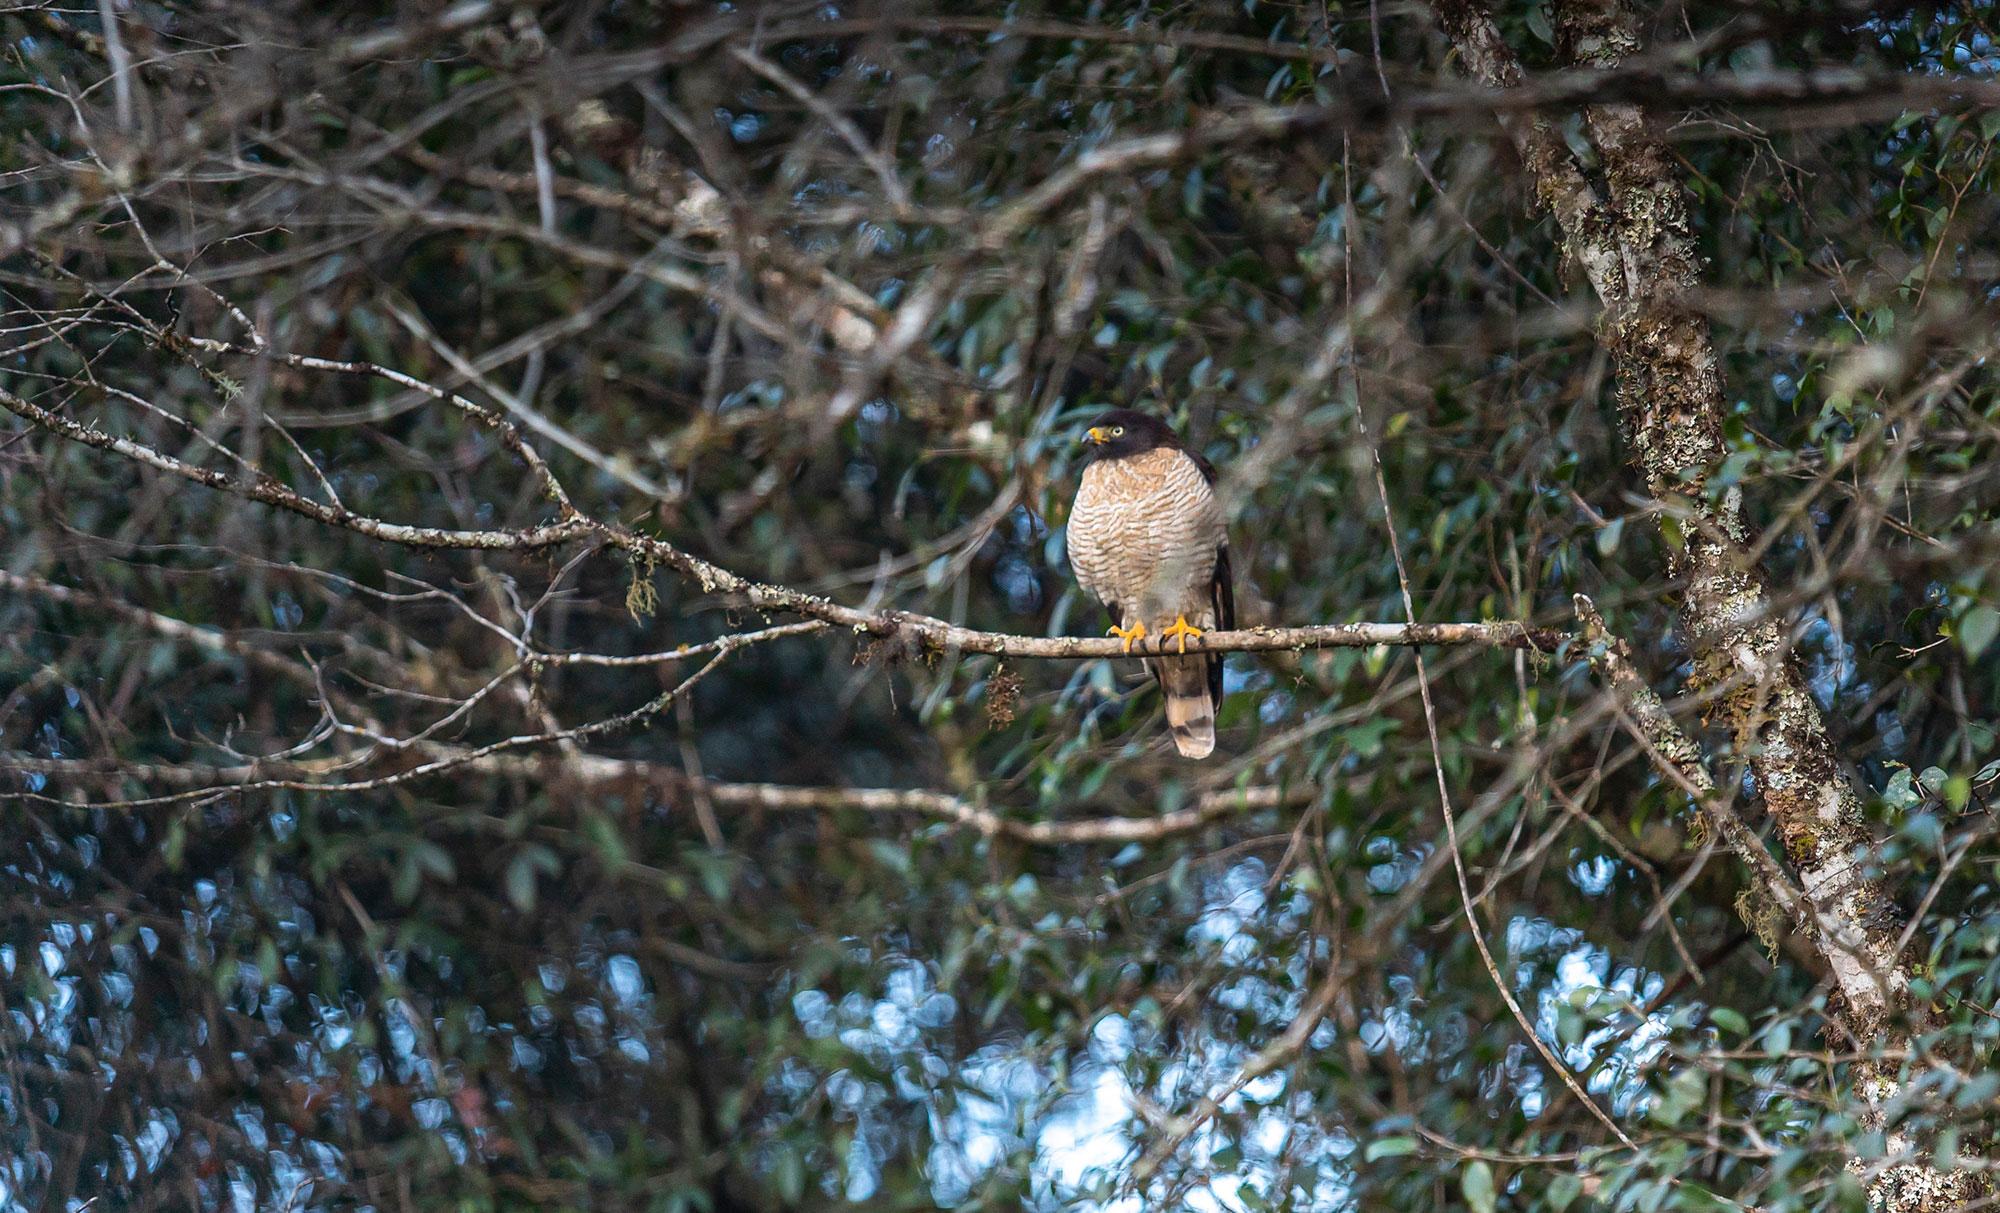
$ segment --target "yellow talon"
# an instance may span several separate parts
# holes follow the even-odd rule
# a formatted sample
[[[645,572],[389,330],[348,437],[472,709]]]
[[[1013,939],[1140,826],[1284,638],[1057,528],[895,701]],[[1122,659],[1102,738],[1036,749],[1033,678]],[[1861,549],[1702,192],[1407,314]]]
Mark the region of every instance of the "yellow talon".
[[[1129,654],[1134,643],[1146,635],[1146,631],[1143,622],[1136,621],[1129,629],[1114,626],[1108,629],[1108,634],[1115,635],[1123,640],[1123,651]]]
[[[1179,653],[1185,654],[1187,640],[1191,637],[1199,637],[1204,634],[1203,630],[1190,625],[1183,616],[1177,616],[1177,622],[1162,633],[1163,639],[1179,639]]]

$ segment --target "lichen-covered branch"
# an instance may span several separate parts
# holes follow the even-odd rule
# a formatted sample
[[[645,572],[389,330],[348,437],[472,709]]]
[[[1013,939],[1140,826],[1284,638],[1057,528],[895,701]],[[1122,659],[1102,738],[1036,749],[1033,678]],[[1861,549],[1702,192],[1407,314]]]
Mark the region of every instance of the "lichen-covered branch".
[[[1591,598],[1577,594],[1575,604],[1589,658],[1617,698],[1621,711],[1657,770],[1692,799],[1705,820],[1756,877],[1760,891],[1801,930],[1815,929],[1816,909],[1736,812],[1722,801],[1699,745],[1678,725],[1658,693],[1640,673],[1623,639],[1611,633]]]
[[[1671,571],[1686,582],[1679,616],[1696,659],[1694,689],[1732,683],[1716,714],[1733,730],[1800,878],[1825,920],[1862,937],[1858,947],[1830,937],[1821,940],[1860,1039],[1869,1039],[1901,1000],[1909,978],[1894,948],[1901,929],[1885,891],[1862,876],[1855,858],[1873,844],[1863,824],[1860,797],[1841,769],[1821,714],[1790,656],[1787,637],[1760,572],[1747,558],[1750,537],[1737,491],[1711,492],[1709,477],[1727,455],[1722,436],[1724,402],[1720,366],[1708,322],[1685,298],[1700,280],[1684,189],[1661,142],[1634,107],[1601,105],[1585,115],[1609,183],[1608,225],[1563,230],[1565,245],[1616,262],[1621,272],[1599,291],[1605,310],[1602,331],[1618,369],[1618,406],[1648,491],[1664,507]],[[1561,8],[1565,37],[1581,62],[1610,68],[1637,47],[1618,14],[1591,2]]]
[[[1584,112],[1607,189],[1600,192],[1542,120],[1506,115],[1501,122],[1535,176],[1538,195],[1556,219],[1563,252],[1584,273],[1604,310],[1599,332],[1616,366],[1619,413],[1648,493],[1660,504],[1672,573],[1685,584],[1679,618],[1696,661],[1691,691],[1720,690],[1715,716],[1733,732],[1808,903],[1813,933],[1840,992],[1838,1020],[1855,1041],[1906,1044],[1909,1026],[1920,1026],[1926,1010],[1909,998],[1910,972],[1902,953],[1903,923],[1885,889],[1862,869],[1871,845],[1859,793],[1843,770],[1821,714],[1796,666],[1764,578],[1749,556],[1752,545],[1738,490],[1711,487],[1710,477],[1723,461],[1724,384],[1709,321],[1689,303],[1700,269],[1682,180],[1644,112],[1632,104],[1598,103]],[[1628,12],[1609,0],[1566,0],[1556,11],[1561,48],[1578,69],[1614,72],[1640,49]],[[1489,15],[1470,0],[1435,0],[1433,7],[1473,76],[1492,89],[1521,84],[1521,67]],[[1871,1191],[1878,1206],[1899,1210],[1956,1207],[1978,1190],[1972,1175],[1908,1162],[1876,1175]],[[1868,1118],[1880,1128],[1897,1080],[1888,1064],[1856,1066],[1855,1082]],[[1700,769],[1677,729],[1661,752],[1671,767]]]

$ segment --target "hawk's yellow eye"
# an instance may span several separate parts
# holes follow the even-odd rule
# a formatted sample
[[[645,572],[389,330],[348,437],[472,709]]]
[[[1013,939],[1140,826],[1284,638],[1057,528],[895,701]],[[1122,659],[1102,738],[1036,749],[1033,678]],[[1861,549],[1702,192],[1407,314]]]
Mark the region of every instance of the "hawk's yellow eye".
[[[1123,436],[1124,431],[1124,427],[1120,426],[1111,428],[1111,433],[1113,437]]]

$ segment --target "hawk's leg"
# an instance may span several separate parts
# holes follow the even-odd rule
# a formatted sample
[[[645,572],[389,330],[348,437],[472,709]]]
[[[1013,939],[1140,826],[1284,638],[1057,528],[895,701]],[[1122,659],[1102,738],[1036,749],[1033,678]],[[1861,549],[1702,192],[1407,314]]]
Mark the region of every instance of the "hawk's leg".
[[[1129,654],[1134,643],[1145,636],[1146,630],[1142,621],[1135,621],[1129,629],[1120,627],[1115,625],[1108,629],[1108,634],[1118,636],[1124,642],[1123,651]]]
[[[1175,624],[1163,630],[1162,639],[1179,639],[1179,653],[1186,654],[1186,640],[1191,637],[1199,637],[1204,634],[1203,630],[1190,625],[1186,620],[1184,615],[1179,615]]]

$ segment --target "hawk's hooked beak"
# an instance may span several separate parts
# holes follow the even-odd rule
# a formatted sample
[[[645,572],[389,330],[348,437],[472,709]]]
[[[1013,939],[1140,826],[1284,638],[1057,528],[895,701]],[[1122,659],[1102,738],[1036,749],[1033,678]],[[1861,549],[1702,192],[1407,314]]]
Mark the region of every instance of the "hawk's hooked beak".
[[[1103,427],[1091,427],[1084,435],[1082,441],[1089,444],[1102,444],[1108,440]]]

